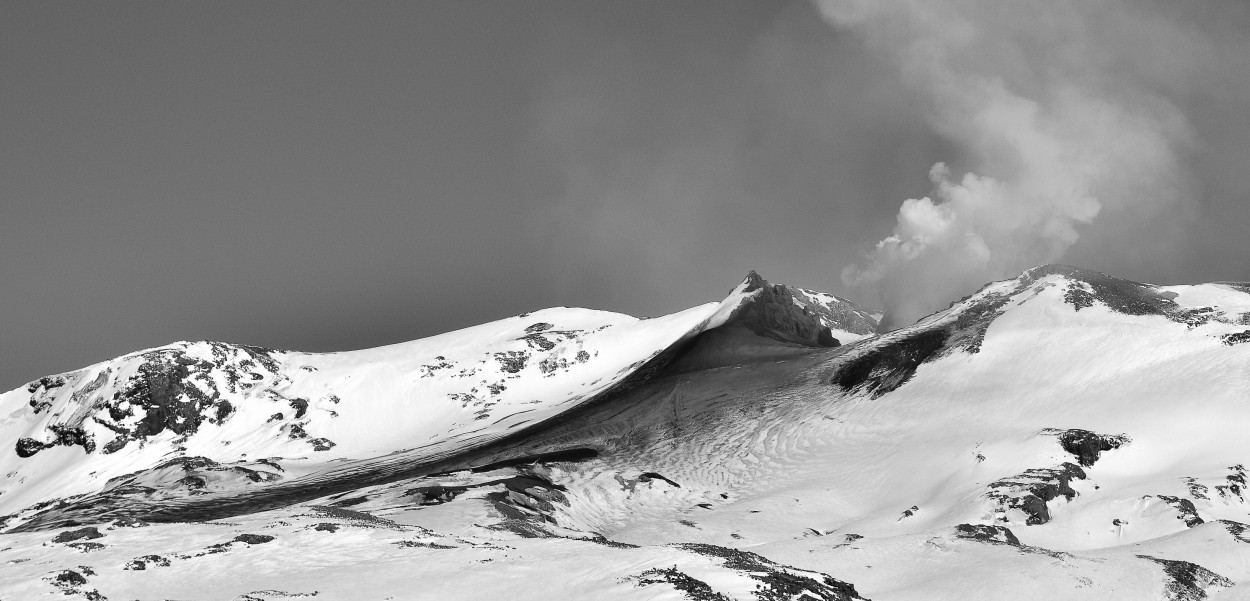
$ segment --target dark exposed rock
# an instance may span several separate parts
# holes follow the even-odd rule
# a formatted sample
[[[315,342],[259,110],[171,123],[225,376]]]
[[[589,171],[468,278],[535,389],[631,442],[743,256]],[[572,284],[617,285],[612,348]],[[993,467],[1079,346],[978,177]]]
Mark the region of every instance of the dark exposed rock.
[[[988,485],[990,498],[996,500],[1002,507],[1022,510],[1027,516],[1025,525],[1040,525],[1050,521],[1048,502],[1061,496],[1070,501],[1077,494],[1070,484],[1073,479],[1084,479],[1088,476],[1082,467],[1072,463],[1066,462],[1055,468],[1040,468],[1030,469],[1019,475],[1001,479]],[[1073,455],[1086,467],[1092,466],[1098,459],[1101,452],[1116,449],[1131,440],[1125,435],[1101,435],[1086,430],[1074,429],[1065,430],[1047,429],[1042,433],[1057,436],[1063,449]]]
[[[486,527],[491,530],[510,532],[524,538],[554,538],[557,537],[540,522],[533,520],[530,516],[523,514],[518,518],[511,517],[506,512],[501,522]],[[493,494],[487,496],[487,500],[491,500]],[[503,509],[496,505],[496,509]]]
[[[526,342],[529,348],[544,351],[548,351],[555,348],[556,343],[541,334],[536,333],[532,333],[520,338]]]
[[[1145,555],[1137,555],[1137,557],[1159,564],[1169,579],[1164,583],[1168,601],[1197,601],[1208,598],[1207,590],[1214,587],[1225,588],[1233,586],[1234,582],[1225,577],[1199,565],[1187,561],[1163,559]]]
[[[817,338],[817,346],[826,347],[836,347],[841,345],[840,341],[832,335],[832,331],[827,327],[822,327],[818,333]]]
[[[1250,282],[1226,281],[1217,281],[1212,283],[1230,288],[1243,293],[1250,294]]]
[[[433,377],[440,371],[452,368],[453,364],[447,361],[445,357],[440,355],[435,357],[436,363],[431,365],[424,365],[420,366],[421,376],[422,378]],[[336,400],[332,400],[332,402],[339,402]]]
[[[645,472],[640,475],[638,479],[639,482],[648,482],[652,480],[659,480],[668,483],[668,484],[677,488],[681,488],[681,485],[655,472]]]
[[[1131,441],[1126,435],[1101,435],[1087,430],[1075,429],[1061,431],[1058,435],[1060,444],[1065,451],[1077,457],[1081,467],[1091,467],[1100,458],[1100,452],[1113,450]]]
[[[1159,315],[1175,321],[1193,325],[1212,318],[1214,314],[1200,309],[1190,310],[1182,309],[1171,299],[1170,295],[1153,286],[1112,277],[1096,272],[1063,265],[1046,265],[1028,270],[1015,279],[1015,288],[1006,292],[986,293],[985,288],[950,305],[962,305],[953,323],[929,329],[947,330],[946,349],[937,355],[945,354],[946,350],[959,349],[971,353],[978,353],[988,327],[1005,308],[1009,300],[1049,275],[1059,275],[1068,280],[1063,299],[1076,310],[1091,307],[1098,301],[1114,312],[1135,315]],[[974,301],[968,302],[978,294],[982,295]]]
[[[1226,484],[1220,484],[1213,486],[1213,490],[1222,499],[1238,501],[1246,501],[1245,494],[1247,487],[1247,471],[1243,464],[1239,464],[1227,467],[1231,473],[1225,477]]]
[[[216,410],[215,419],[217,423],[221,423],[225,421],[226,418],[234,412],[234,407],[227,400],[222,400],[216,404]]]
[[[501,370],[507,373],[518,373],[525,368],[529,356],[527,353],[519,351],[507,351],[503,352],[498,352],[494,353],[493,358],[501,365]]]
[[[83,590],[79,587],[87,585],[87,580],[84,574],[94,576],[95,572],[89,567],[79,565],[79,571],[69,570],[64,570],[44,579],[57,587],[66,595],[80,595],[88,601],[107,601],[107,598],[95,590]]]
[[[1198,514],[1197,510],[1192,501],[1174,496],[1162,495],[1157,495],[1157,497],[1178,511],[1177,519],[1183,520],[1186,526],[1191,528],[1205,522]]]
[[[29,438],[20,438],[15,445],[15,451],[18,456],[24,458],[32,456],[42,450],[56,446],[81,446],[85,452],[90,453],[94,451],[96,446],[93,436],[85,431],[82,426],[71,426],[63,424],[54,424],[47,427],[56,436],[52,442],[42,442]]]
[[[73,587],[83,585],[87,583],[87,579],[83,575],[76,571],[70,570],[63,570],[54,576],[54,582],[60,585],[68,587]]]
[[[746,291],[756,294],[739,307],[726,323],[742,325],[759,336],[783,342],[812,347],[839,347],[839,341],[831,335],[831,324],[843,330],[865,334],[874,333],[877,325],[864,310],[847,301],[839,299],[832,305],[818,299],[816,294],[798,288],[777,284],[770,284],[752,270],[746,278]]]
[[[992,543],[1002,543],[1019,546],[1020,542],[1011,530],[1002,526],[978,524],[960,524],[955,527],[956,531],[956,536],[960,538]]]
[[[352,525],[368,527],[382,527],[399,530],[404,529],[401,525],[391,520],[381,518],[365,512],[338,507],[315,505],[307,507],[319,516],[349,521]]]
[[[138,497],[149,498],[158,492],[154,486],[159,482],[173,482],[178,486],[160,485],[160,493],[176,495],[179,489],[195,494],[204,494],[210,489],[235,488],[252,484],[275,482],[283,477],[279,474],[271,471],[254,469],[243,465],[224,465],[203,456],[175,457],[150,468],[112,478],[105,483],[104,491],[113,498]]]
[[[611,540],[596,533],[596,535],[586,539],[587,541],[614,548],[625,549],[633,549],[640,548],[640,546]]]
[[[308,442],[313,446],[313,450],[318,452],[327,451],[337,445],[328,438],[320,437],[311,439]]]
[[[118,404],[111,404],[108,408],[109,417],[115,422],[119,422],[128,417],[132,416],[134,412],[133,408],[129,406],[123,408]]]
[[[75,530],[65,531],[60,533],[51,540],[55,543],[63,543],[80,540],[89,540],[101,538],[105,535],[100,533],[97,527],[86,527]]]
[[[1221,342],[1226,345],[1231,346],[1248,342],[1250,342],[1250,330],[1221,335]]]
[[[246,543],[250,545],[263,544],[275,540],[275,536],[267,535],[249,534],[245,533],[235,537],[232,541]]]
[[[203,359],[188,352],[189,343],[177,343],[173,346],[142,353],[136,372],[104,407],[111,422],[96,414],[95,420],[119,435],[103,447],[106,453],[115,452],[126,446],[128,441],[156,435],[166,431],[185,436],[195,433],[203,421],[210,420],[220,424],[235,411],[230,403],[219,398],[219,382],[212,374],[225,375],[227,391],[236,392],[252,384],[239,384],[245,377],[249,381],[263,380],[267,376],[257,370],[273,375],[278,373],[277,361],[270,355],[275,351],[251,346],[204,342],[213,359]],[[70,431],[65,434],[75,440],[71,444],[81,444],[90,452],[94,444],[85,435]],[[107,373],[102,373],[95,381],[75,394],[81,395],[107,382]],[[136,415],[141,416],[133,429],[124,428],[116,423]]]
[[[129,560],[122,570],[135,571],[146,570],[148,566],[155,567],[168,567],[171,565],[169,559],[159,555],[149,554]]]
[[[453,549],[458,547],[450,545],[446,545],[435,543],[419,541],[413,541],[403,540],[401,541],[396,541],[394,544],[400,547],[415,548],[446,549]]]
[[[91,420],[122,437],[126,437],[130,435],[130,430],[127,428],[114,423],[108,419],[105,419],[98,415],[91,416]]]
[[[190,372],[181,355],[172,353],[168,354],[153,353],[139,368],[139,373],[133,377],[123,395],[132,405],[144,408],[144,416],[136,427],[135,433],[136,437],[146,437],[158,434],[168,429],[177,434],[194,433],[202,420],[201,405],[208,401],[196,386],[184,386],[184,382],[190,379]]]
[[[22,458],[31,457],[40,451],[56,445],[41,442],[30,438],[20,438],[15,445],[15,451],[18,456]]]
[[[808,572],[776,563],[760,555],[736,549],[701,543],[683,543],[674,546],[706,556],[722,558],[724,567],[739,571],[760,583],[754,592],[756,598],[762,601],[789,601],[795,599],[811,599],[823,601],[852,601],[862,599],[853,584],[837,580],[826,574],[807,572],[816,575],[821,579],[794,573],[794,571]]]
[[[314,531],[328,532],[333,533],[338,531],[342,527],[338,524],[330,523],[319,523],[314,526]]]
[[[130,439],[125,436],[120,436],[103,445],[102,452],[105,454],[111,454],[123,448],[128,444]]]
[[[900,387],[912,377],[919,366],[939,352],[948,338],[948,334],[943,328],[917,332],[907,337],[880,345],[869,352],[854,358],[841,365],[831,380],[845,391],[864,391],[870,393],[873,398],[877,398]]]
[[[948,333],[947,347],[974,354],[979,352],[988,328],[1005,309],[1013,294],[1022,290],[1026,286],[1020,286],[1011,293],[986,294],[976,302],[967,305],[959,313],[953,323],[946,328]]]
[[[554,326],[553,324],[544,322],[539,322],[529,326],[525,328],[525,332],[531,334],[541,332],[552,329]]]
[[[506,521],[530,523],[525,529],[533,530],[532,525],[542,529],[544,524],[554,524],[556,521],[553,515],[555,504],[570,505],[564,494],[564,487],[553,483],[545,478],[532,473],[523,473],[513,477],[482,483],[478,487],[504,485],[505,491],[488,493],[485,497]],[[544,529],[544,535],[548,535]]]
[[[207,485],[207,481],[203,477],[196,475],[189,475],[180,479],[175,483],[190,489],[202,489]]]
[[[507,489],[507,498],[514,505],[523,506],[543,514],[548,514],[554,511],[556,503],[569,505],[567,498],[561,491],[541,485],[531,485],[522,478],[504,480],[504,484]]]
[[[436,505],[452,501],[458,496],[469,490],[469,487],[463,486],[445,486],[436,484],[432,486],[413,488],[404,492],[404,496],[412,496],[416,497],[416,502],[421,505]]]
[[[1070,501],[1078,493],[1069,485],[1072,479],[1086,479],[1086,474],[1083,469],[1075,464],[1065,462],[1056,468],[1030,469],[1019,475],[1003,479],[990,484],[988,496],[1004,507],[1022,510],[1027,516],[1025,525],[1038,525],[1048,523],[1051,517],[1047,506],[1048,502],[1061,496]]]
[[[1113,277],[1097,272],[1065,265],[1053,264],[1030,269],[1023,274],[1020,280],[1028,286],[1048,275],[1057,274],[1084,285],[1069,286],[1064,299],[1078,310],[1092,305],[1095,300],[1115,312],[1132,315],[1170,315],[1178,309],[1177,304],[1154,286]]]
[[[48,427],[54,438],[50,443],[28,438],[19,450],[27,456],[53,445],[80,446],[87,452],[95,452],[96,441],[83,426],[83,419],[90,419],[114,432],[116,436],[103,446],[107,455],[124,448],[129,441],[159,434],[167,430],[183,436],[193,434],[204,420],[221,422],[235,409],[227,402],[219,400],[219,381],[212,374],[225,375],[229,391],[236,391],[241,374],[248,374],[252,380],[265,378],[255,370],[262,369],[276,375],[277,365],[269,350],[245,346],[223,345],[218,342],[201,342],[209,347],[213,359],[201,359],[188,351],[190,342],[180,342],[164,349],[149,351],[134,358],[140,364],[128,381],[118,383],[121,389],[109,399],[98,399],[90,394],[107,384],[113,371],[103,370],[91,381],[81,385],[79,373],[72,376],[77,386],[69,402],[74,405],[92,405],[100,409],[96,414],[80,417],[69,424],[53,424]],[[30,402],[36,413],[47,409],[52,398],[46,391],[70,384],[66,376],[47,376],[26,387],[32,396]],[[122,420],[134,419],[137,413],[139,422],[132,428],[119,425]]]
[[[1171,316],[1174,321],[1185,323],[1190,330],[1197,327],[1219,318],[1219,314],[1214,307],[1201,307],[1197,308],[1177,308]]]
[[[1065,302],[1072,305],[1077,312],[1083,308],[1092,307],[1095,299],[1094,294],[1077,284],[1073,283],[1067,287],[1064,298]]]
[[[547,376],[554,375],[557,370],[562,369],[567,369],[570,364],[566,358],[560,357],[547,357],[539,362],[538,366],[541,373]]]
[[[149,526],[149,523],[140,519],[133,517],[127,516],[118,519],[113,522],[113,526],[117,527],[134,528],[145,527]]]
[[[106,547],[103,543],[89,542],[79,542],[69,543],[65,546],[73,548],[81,552],[88,553],[102,549]]]
[[[686,598],[695,601],[731,601],[730,597],[716,592],[706,583],[677,570],[675,566],[671,568],[656,568],[645,571],[635,577],[639,587],[662,583],[666,583],[684,594]]]
[[[65,377],[59,376],[47,376],[43,377],[38,380],[31,383],[27,386],[27,391],[32,394],[36,392],[41,388],[49,390],[66,385]]]
[[[213,554],[226,553],[230,548],[231,542],[224,542],[210,545],[202,552],[195,555],[197,557]]]
[[[1238,540],[1244,543],[1250,543],[1250,525],[1230,520],[1224,520],[1222,519],[1217,522],[1224,526],[1226,530]]]
[[[1247,473],[1246,469],[1243,465],[1240,464],[1228,467],[1233,473],[1226,477],[1227,480],[1233,483],[1238,484],[1243,488],[1247,486]]]
[[[90,453],[94,451],[96,446],[92,435],[86,432],[84,428],[80,426],[72,426],[61,424],[53,424],[48,427],[56,436],[55,444],[66,446],[81,446],[85,452]]]
[[[308,400],[300,398],[289,399],[288,403],[295,411],[294,419],[301,419],[305,414],[309,405]]]

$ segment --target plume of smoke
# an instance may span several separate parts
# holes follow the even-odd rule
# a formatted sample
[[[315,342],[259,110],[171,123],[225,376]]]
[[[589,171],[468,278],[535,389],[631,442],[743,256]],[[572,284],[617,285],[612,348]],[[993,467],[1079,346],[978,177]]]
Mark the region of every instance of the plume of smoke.
[[[1113,35],[1128,19],[1166,29],[1166,25],[1123,2],[1051,1],[1043,3],[1021,3],[997,0],[823,0],[817,5],[832,26],[858,34],[871,50],[890,54],[907,89],[923,107],[929,125],[956,144],[969,171],[960,173],[940,162],[930,169],[931,195],[902,202],[893,233],[876,244],[862,261],[843,270],[844,284],[879,295],[892,324],[911,322],[988,280],[1012,275],[1030,266],[1059,260],[1081,235],[1097,232],[1096,219],[1112,219],[1117,211],[1154,213],[1176,201],[1183,180],[1177,155],[1188,134],[1187,122],[1176,106],[1154,91],[1133,66],[1133,49],[1144,41]]]

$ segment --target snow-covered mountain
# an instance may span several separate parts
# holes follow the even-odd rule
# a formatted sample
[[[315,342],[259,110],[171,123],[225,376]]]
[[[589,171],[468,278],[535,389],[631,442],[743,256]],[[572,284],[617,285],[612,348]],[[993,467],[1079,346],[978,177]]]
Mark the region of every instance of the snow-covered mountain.
[[[834,296],[766,282],[753,272],[723,300],[652,320],[570,307],[548,309],[409,343],[345,353],[313,354],[208,342],[179,342],[35,381],[0,398],[0,600],[67,595],[94,599],[474,599],[494,597],[548,599],[1233,599],[1250,591],[1250,519],[1245,466],[1250,454],[1250,285],[1231,283],[1159,287],[1064,266],[1044,266],[992,285],[911,326],[878,334],[880,316]]]

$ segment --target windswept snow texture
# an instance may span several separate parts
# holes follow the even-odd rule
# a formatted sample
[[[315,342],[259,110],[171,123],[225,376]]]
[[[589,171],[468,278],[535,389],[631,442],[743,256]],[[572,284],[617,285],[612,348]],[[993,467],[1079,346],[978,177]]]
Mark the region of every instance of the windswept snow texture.
[[[362,351],[320,355],[211,343],[177,343],[41,380],[0,397],[0,599],[56,598],[385,599],[1193,599],[1244,598],[1250,585],[1250,509],[1246,466],[1250,457],[1250,343],[1250,288],[1238,284],[1153,287],[1067,266],[1043,266],[994,284],[906,328],[878,334],[879,316],[836,297],[767,282],[752,272],[725,300],[649,321],[584,309],[549,309],[410,343]]]

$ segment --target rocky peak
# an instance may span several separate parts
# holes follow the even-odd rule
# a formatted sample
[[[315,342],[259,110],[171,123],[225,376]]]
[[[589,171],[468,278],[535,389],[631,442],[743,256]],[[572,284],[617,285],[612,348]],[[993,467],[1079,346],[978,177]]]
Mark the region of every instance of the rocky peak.
[[[874,315],[850,302],[832,295],[814,292],[791,286],[770,283],[753,270],[748,273],[743,283],[743,291],[753,296],[736,311],[730,322],[746,327],[757,335],[785,342],[816,347],[836,347],[849,340],[841,340],[851,334],[857,338],[874,334],[878,323]]]

